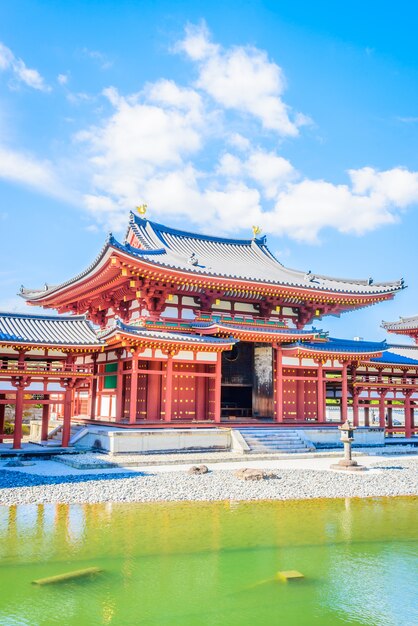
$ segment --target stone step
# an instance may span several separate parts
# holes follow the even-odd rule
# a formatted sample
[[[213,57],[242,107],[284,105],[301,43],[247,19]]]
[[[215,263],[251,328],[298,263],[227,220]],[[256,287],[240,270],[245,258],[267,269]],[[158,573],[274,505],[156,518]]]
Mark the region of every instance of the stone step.
[[[281,452],[288,453],[302,453],[312,449],[309,445],[297,431],[292,429],[285,430],[273,429],[252,428],[239,430],[250,449],[251,453]]]

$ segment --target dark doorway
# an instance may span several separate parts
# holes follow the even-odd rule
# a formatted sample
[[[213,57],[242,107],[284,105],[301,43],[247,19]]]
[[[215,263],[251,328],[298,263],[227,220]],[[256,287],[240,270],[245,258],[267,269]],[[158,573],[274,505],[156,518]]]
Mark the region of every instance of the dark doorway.
[[[272,419],[274,412],[273,389],[273,351],[271,345],[258,343],[239,342],[229,351],[223,353],[222,362],[221,414],[224,419],[254,418],[259,419]]]

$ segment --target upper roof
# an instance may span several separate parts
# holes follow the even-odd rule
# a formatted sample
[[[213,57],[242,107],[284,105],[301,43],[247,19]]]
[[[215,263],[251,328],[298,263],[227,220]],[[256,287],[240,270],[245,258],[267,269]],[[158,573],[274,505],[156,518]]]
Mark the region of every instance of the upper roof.
[[[0,312],[0,343],[7,344],[23,344],[65,347],[82,347],[86,346],[90,347],[101,346],[102,342],[98,338],[90,322],[83,316],[54,316],[30,314]]]
[[[374,283],[372,279],[361,280],[336,278],[287,268],[277,260],[266,244],[266,237],[250,239],[233,239],[199,234],[167,227],[140,217],[130,212],[130,229],[136,237],[141,248],[142,255],[154,264],[198,274],[246,280],[265,283],[280,284],[312,290],[322,290],[358,294],[379,294],[390,293],[403,288],[403,280]]]
[[[127,261],[131,259],[144,264],[144,270],[171,271],[190,275],[195,279],[200,277],[217,281],[224,279],[230,282],[240,281],[260,285],[274,291],[283,286],[286,291],[300,290],[308,293],[317,292],[337,294],[347,299],[351,296],[363,298],[365,302],[388,298],[405,287],[403,279],[395,281],[375,282],[371,279],[360,280],[331,277],[287,268],[277,260],[266,244],[266,237],[250,239],[235,239],[203,235],[167,227],[140,217],[130,213],[129,226],[124,244],[120,243],[110,234],[101,251],[91,265],[78,275],[58,285],[47,285],[42,289],[31,289],[21,288],[20,295],[30,302],[38,302],[54,306],[59,299],[77,285],[81,286],[86,279],[95,277],[105,266],[114,252],[121,254]]]
[[[382,321],[382,327],[389,331],[395,331],[393,332],[404,331],[418,331],[418,315],[410,317],[401,317],[398,321],[392,322],[388,322]]]

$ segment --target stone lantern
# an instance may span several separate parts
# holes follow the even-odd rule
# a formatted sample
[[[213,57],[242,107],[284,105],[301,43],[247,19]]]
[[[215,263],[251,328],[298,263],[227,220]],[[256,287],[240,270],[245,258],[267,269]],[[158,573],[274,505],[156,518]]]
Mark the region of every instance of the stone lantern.
[[[357,461],[352,459],[352,451],[351,449],[354,438],[354,431],[356,427],[350,424],[348,418],[345,423],[338,427],[341,433],[341,441],[344,447],[344,458],[340,460],[337,464],[332,464],[330,468],[340,470],[357,471],[366,470],[366,467],[358,465]]]

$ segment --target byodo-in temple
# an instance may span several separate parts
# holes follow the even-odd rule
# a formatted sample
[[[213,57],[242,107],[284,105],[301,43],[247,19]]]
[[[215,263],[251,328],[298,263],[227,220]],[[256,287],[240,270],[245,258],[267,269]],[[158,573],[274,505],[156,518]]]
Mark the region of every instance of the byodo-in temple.
[[[224,427],[333,428],[348,418],[357,426],[385,429],[385,436],[399,434],[409,438],[415,434],[414,413],[418,399],[418,353],[415,345],[331,338],[319,328],[323,319],[392,299],[404,286],[403,281],[381,282],[335,278],[286,268],[276,259],[255,227],[251,240],[231,239],[185,232],[158,224],[131,212],[126,237],[122,243],[110,235],[95,261],[79,275],[58,285],[46,285],[40,290],[21,288],[21,295],[28,303],[57,311],[43,315],[0,313],[0,435],[3,442],[11,438],[14,449],[21,447],[24,407],[35,402],[42,407],[40,441],[46,442],[51,435],[50,423],[53,416],[62,446],[72,445],[74,437],[72,423],[136,429]],[[383,324],[388,331],[418,337],[418,317]],[[5,406],[14,407],[14,433],[4,434]]]

